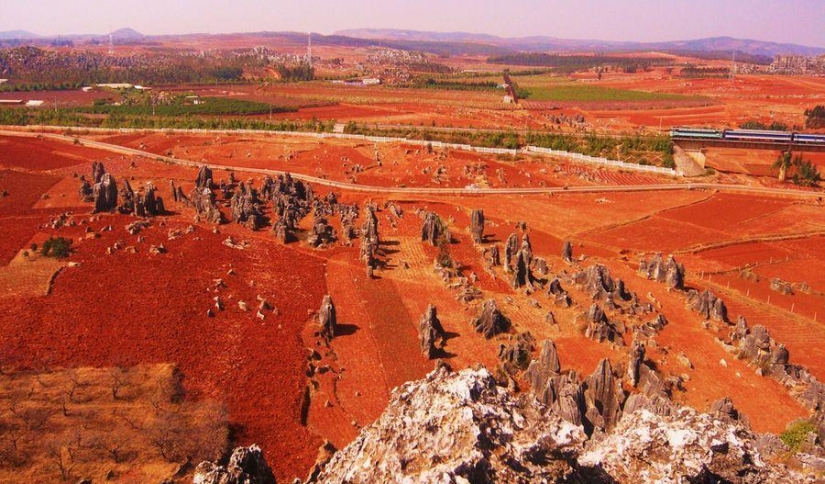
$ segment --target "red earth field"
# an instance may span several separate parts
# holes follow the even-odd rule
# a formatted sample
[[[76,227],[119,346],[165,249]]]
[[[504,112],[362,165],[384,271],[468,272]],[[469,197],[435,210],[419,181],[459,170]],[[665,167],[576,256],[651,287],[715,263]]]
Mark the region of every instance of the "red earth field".
[[[425,375],[434,365],[420,353],[416,326],[428,304],[435,304],[448,335],[444,358],[455,368],[498,365],[498,348],[517,332],[529,331],[537,340],[554,339],[564,368],[588,376],[602,358],[610,358],[616,368],[627,364],[627,347],[594,342],[584,336],[582,315],[592,303],[580,287],[568,286],[574,306],[556,309],[541,291],[531,294],[511,289],[510,278],[500,267],[487,271],[481,257],[485,247],[501,246],[519,221],[526,221],[535,256],[546,258],[551,275],[572,274],[594,263],[604,264],[642,299],[659,301],[654,312],[670,320],[646,355],[665,376],[687,376],[673,399],[703,410],[720,397],[731,396],[757,432],[777,432],[809,412],[779,383],[759,375],[715,341],[730,330],[722,323],[704,328],[700,316],[685,307],[684,295],[636,275],[639,260],[657,251],[672,253],[687,266],[687,285],[699,289],[711,288],[727,301],[732,320],[743,314],[751,324],[765,324],[775,339],[789,347],[792,362],[805,365],[820,378],[825,377],[821,344],[825,337],[825,266],[825,207],[814,200],[687,190],[660,192],[561,193],[553,195],[456,195],[352,192],[336,189],[341,202],[394,202],[404,210],[401,217],[379,210],[382,266],[370,280],[359,257],[358,241],[314,250],[303,241],[281,245],[268,230],[253,232],[232,223],[215,228],[193,220],[193,209],[170,201],[169,180],[191,191],[196,169],[46,139],[1,137],[0,188],[10,191],[0,202],[0,270],[21,270],[8,263],[33,242],[54,234],[74,239],[73,252],[44,294],[0,292],[0,352],[24,366],[96,366],[177,363],[190,398],[225,402],[236,443],[261,443],[280,481],[306,476],[324,439],[340,449],[381,413],[394,386]],[[229,166],[238,167],[236,178],[260,184],[261,175],[242,172],[244,168],[284,170],[364,185],[432,187],[501,187],[677,184],[656,176],[601,170],[551,158],[504,159],[459,151],[424,153],[414,146],[294,137],[148,134],[94,136],[100,141],[210,164],[217,180],[229,178]],[[134,188],[153,182],[171,211],[134,236],[124,230],[132,216],[96,213],[78,199],[76,174],[88,174],[92,160],[101,160],[118,181],[127,177]],[[439,250],[420,241],[422,211],[436,211],[449,226],[454,240],[448,249],[454,263],[483,296],[467,304],[458,300],[458,276],[445,280],[433,266]],[[494,298],[513,324],[512,333],[487,340],[471,329],[482,299]],[[325,294],[333,296],[341,330],[328,348],[318,340],[315,315]],[[469,216],[472,209],[484,209],[487,239],[483,245],[471,242]],[[809,290],[782,296],[768,288],[771,277],[807,284]],[[255,309],[261,296],[273,306],[261,319],[239,308],[238,300]],[[64,211],[79,225],[54,229],[44,224]],[[573,241],[576,261],[568,265],[560,257],[563,240]],[[250,242],[246,249],[234,249],[221,243],[229,236]],[[319,353],[312,379],[305,373],[311,349]],[[219,295],[226,309],[207,316]],[[739,277],[744,267],[758,274],[758,281]],[[168,252],[152,255],[148,247],[162,243]],[[118,241],[134,250],[106,251]],[[680,353],[692,361],[692,370],[678,361]],[[307,231],[314,221],[310,215],[300,226]],[[559,324],[545,322],[549,309]],[[313,186],[321,196],[330,189]],[[329,220],[340,231],[336,215]]]

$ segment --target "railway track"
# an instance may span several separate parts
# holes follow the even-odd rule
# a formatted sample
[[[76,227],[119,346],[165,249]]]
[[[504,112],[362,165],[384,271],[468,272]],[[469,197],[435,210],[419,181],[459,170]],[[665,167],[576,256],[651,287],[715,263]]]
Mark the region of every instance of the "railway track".
[[[822,199],[825,192],[714,183],[683,183],[624,185],[609,185],[558,187],[486,188],[440,188],[388,187],[364,185],[338,181],[297,173],[289,172],[292,177],[306,182],[343,190],[357,192],[449,196],[525,195],[538,194],[592,193],[635,192],[698,190],[711,190],[807,199]],[[78,137],[51,133],[46,133],[0,130],[0,135],[7,136],[34,138],[40,137],[74,144],[77,138],[85,146],[116,153],[147,158],[166,163],[197,168],[205,164],[203,163],[160,155],[137,149]],[[265,169],[219,164],[212,164],[221,168],[244,172],[275,176],[288,173],[282,170]]]

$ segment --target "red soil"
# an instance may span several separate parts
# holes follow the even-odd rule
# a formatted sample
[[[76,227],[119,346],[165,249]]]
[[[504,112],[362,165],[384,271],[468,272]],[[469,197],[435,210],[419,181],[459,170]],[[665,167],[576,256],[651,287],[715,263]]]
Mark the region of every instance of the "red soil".
[[[162,362],[176,362],[185,376],[185,386],[194,398],[213,398],[226,403],[240,443],[258,442],[265,449],[280,480],[302,473],[314,460],[318,439],[301,425],[300,404],[305,382],[302,372],[306,354],[298,335],[307,319],[307,311],[319,305],[324,289],[322,260],[278,245],[268,240],[255,240],[251,249],[243,252],[220,244],[224,237],[203,229],[183,238],[167,242],[165,231],[180,224],[151,228],[140,233],[147,239],[141,244],[121,229],[131,218],[108,215],[92,226],[114,225],[115,232],[102,232],[102,238],[82,241],[71,259],[82,265],[59,274],[50,297],[0,301],[0,323],[5,349],[32,366],[44,361],[56,366],[104,366]],[[268,315],[264,322],[238,309],[235,301],[244,300],[254,309],[258,293],[281,311],[279,316]],[[137,255],[120,251],[108,257],[103,250],[119,238],[138,247]],[[224,299],[226,310],[209,319],[205,314],[217,293]],[[155,256],[147,254],[148,245],[163,242],[170,252]],[[228,287],[214,291],[216,278],[222,278]],[[236,275],[227,275],[228,268],[234,268]],[[288,289],[300,286],[301,292]]]
[[[0,217],[25,215],[33,213],[32,208],[45,192],[58,182],[60,178],[52,175],[21,172],[20,171],[0,170],[0,192],[7,191],[8,195],[0,198]]]
[[[81,146],[73,146],[63,142],[32,138],[6,137],[0,136],[0,149],[2,153],[0,157],[0,166],[11,168],[20,168],[30,170],[44,171],[67,167],[81,164],[85,165],[90,164],[92,160],[97,160],[111,156],[111,153]]]

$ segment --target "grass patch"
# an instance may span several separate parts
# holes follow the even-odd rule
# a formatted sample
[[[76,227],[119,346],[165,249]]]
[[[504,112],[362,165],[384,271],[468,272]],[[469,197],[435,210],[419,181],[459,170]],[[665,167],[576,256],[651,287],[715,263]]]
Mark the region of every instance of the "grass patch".
[[[608,102],[627,101],[631,102],[671,100],[691,100],[696,98],[675,94],[616,89],[590,85],[565,85],[550,87],[529,87],[530,94],[529,99],[539,101],[562,101],[585,102]]]
[[[160,104],[153,106],[148,103],[129,105],[104,104],[77,110],[81,112],[99,114],[132,115],[138,115],[147,116],[151,115],[162,116],[205,115],[250,115],[289,112],[295,112],[297,108],[277,106],[246,100],[214,97],[197,98],[198,105],[195,101],[185,102],[177,102],[170,104]]]

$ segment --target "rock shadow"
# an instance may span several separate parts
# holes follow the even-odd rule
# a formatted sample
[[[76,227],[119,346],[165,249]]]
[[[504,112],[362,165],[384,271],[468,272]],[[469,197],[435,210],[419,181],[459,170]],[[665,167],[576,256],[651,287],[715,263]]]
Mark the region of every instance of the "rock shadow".
[[[361,329],[357,325],[351,324],[338,324],[335,329],[335,337],[342,336],[348,336],[354,334]]]

